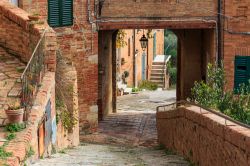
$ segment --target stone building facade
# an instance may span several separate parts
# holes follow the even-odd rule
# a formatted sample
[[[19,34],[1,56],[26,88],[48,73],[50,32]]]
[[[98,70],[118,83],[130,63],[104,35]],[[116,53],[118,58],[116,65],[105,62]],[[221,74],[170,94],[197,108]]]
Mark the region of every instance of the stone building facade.
[[[163,29],[151,30],[153,31],[144,30],[145,36],[149,36],[148,41],[148,45],[144,52],[143,49],[142,51],[140,40],[143,34],[143,30],[141,29],[137,29],[133,30],[125,30],[126,35],[124,40],[126,43],[125,47],[117,48],[117,53],[118,69],[117,73],[119,73],[119,78],[126,70],[129,74],[128,78],[126,78],[127,86],[132,87],[134,86],[137,87],[140,81],[145,80],[150,80],[150,72],[152,67],[152,63],[155,56],[158,55],[164,55],[164,31]],[[133,49],[135,49],[137,53],[136,52],[135,62],[136,70],[134,70],[133,63],[133,57],[134,59],[133,53]],[[135,76],[137,78],[134,80]],[[134,40],[134,36],[135,34],[135,38]]]

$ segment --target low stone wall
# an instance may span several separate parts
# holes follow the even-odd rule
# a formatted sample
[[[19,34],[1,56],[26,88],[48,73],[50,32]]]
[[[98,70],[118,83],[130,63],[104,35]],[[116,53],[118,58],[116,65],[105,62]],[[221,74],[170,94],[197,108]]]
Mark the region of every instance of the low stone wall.
[[[46,48],[47,50],[46,55],[50,54],[47,59],[49,66],[49,70],[53,68],[55,71],[55,52],[57,44],[56,41],[56,37],[54,31],[47,25],[42,22],[36,21],[38,22],[33,22],[28,18],[29,14],[25,11],[13,5],[7,0],[1,0],[0,3],[0,42],[0,46],[4,47],[8,52],[20,58],[23,62],[28,62],[44,30],[47,29],[46,38]]]
[[[189,107],[180,107],[174,110],[165,112],[157,112],[157,126],[159,143],[165,145],[166,147],[176,151],[182,155],[188,158],[196,164],[202,166],[245,166],[250,165],[250,130],[244,127],[238,125],[227,120],[225,124],[225,119],[216,115],[205,110],[201,110],[195,106],[191,106]]]

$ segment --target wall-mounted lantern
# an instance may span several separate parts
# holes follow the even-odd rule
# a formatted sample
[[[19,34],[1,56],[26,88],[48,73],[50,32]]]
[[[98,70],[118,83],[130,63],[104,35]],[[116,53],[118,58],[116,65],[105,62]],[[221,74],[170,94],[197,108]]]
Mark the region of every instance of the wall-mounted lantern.
[[[145,37],[144,30],[143,31],[143,35],[140,40],[142,50],[143,50],[144,52],[147,47],[148,43],[148,39]]]

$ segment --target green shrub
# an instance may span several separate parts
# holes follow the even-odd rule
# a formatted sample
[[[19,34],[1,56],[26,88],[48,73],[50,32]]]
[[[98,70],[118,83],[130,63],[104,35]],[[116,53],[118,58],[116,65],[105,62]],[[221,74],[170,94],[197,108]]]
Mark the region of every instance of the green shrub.
[[[27,158],[30,157],[35,154],[35,152],[31,146],[29,146],[29,148],[26,155],[27,155]]]
[[[132,90],[132,92],[137,92],[141,91],[141,89],[133,87]]]
[[[9,124],[5,126],[5,130],[8,131],[12,133],[22,131],[24,128],[25,130],[25,126],[26,127],[24,123],[19,123],[21,124],[17,123],[12,123],[14,124]]]
[[[152,82],[147,80],[144,80],[140,82],[138,88],[140,89],[153,90],[157,90],[158,86],[158,85]]]
[[[207,80],[206,84],[204,81],[199,82],[195,82],[194,86],[191,90],[192,97],[191,99],[195,102],[207,107],[213,108],[231,117],[236,120],[246,124],[250,124],[250,86],[244,84],[240,85],[240,87],[235,95],[233,91],[224,91],[225,80],[225,76],[223,68],[220,68],[209,64],[207,70]]]
[[[16,134],[14,133],[10,133],[6,136],[6,140],[10,141],[11,140],[15,139],[16,138]]]
[[[170,85],[176,85],[177,81],[177,68],[175,67],[170,67],[168,70],[170,78]]]
[[[129,72],[128,71],[124,71],[124,76],[125,78],[129,77]]]
[[[12,153],[10,152],[6,152],[3,145],[2,147],[1,145],[0,150],[0,159],[6,159],[7,157],[11,157],[12,155]]]

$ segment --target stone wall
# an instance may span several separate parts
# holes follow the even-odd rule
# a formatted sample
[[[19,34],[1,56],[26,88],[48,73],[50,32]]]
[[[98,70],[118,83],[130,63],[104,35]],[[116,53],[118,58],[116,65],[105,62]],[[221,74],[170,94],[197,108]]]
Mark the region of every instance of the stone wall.
[[[216,11],[217,5],[217,0],[188,0],[183,1],[173,0],[125,0],[127,1],[121,0],[110,0],[108,1],[104,1],[101,11],[101,17],[120,19],[123,18],[136,18],[143,17],[141,18],[149,17],[153,18],[160,17],[173,17],[177,18],[184,17],[197,17],[201,16],[203,17],[212,16],[216,15],[217,9]]]
[[[4,0],[0,2],[0,37],[1,35],[0,42],[0,46],[1,46],[7,49],[9,53],[11,53],[19,57],[25,62],[27,62],[30,58],[33,51],[37,43],[40,38],[42,27],[37,27],[31,26],[28,16],[29,14],[21,9],[20,9],[15,6],[14,6],[7,1]]]
[[[56,33],[58,45],[60,51],[64,59],[69,62],[69,66],[74,66],[72,72],[76,74],[72,77],[77,77],[77,85],[79,98],[78,102],[79,108],[79,120],[80,130],[82,133],[95,131],[97,124],[98,113],[97,106],[98,84],[98,54],[97,56],[98,48],[98,38],[95,26],[95,24],[90,24],[88,20],[88,9],[87,2],[78,0],[73,2],[74,20],[74,25],[70,26],[64,27],[53,28]],[[47,0],[37,0],[33,1],[25,0],[21,0],[20,7],[29,12],[30,13],[39,13],[47,21],[47,13],[48,7]],[[90,14],[92,18],[94,9],[94,2],[95,1],[91,0],[90,8],[92,12]]]
[[[45,116],[45,108],[49,100],[50,102],[51,100],[51,118],[52,128],[56,121],[55,116],[55,73],[53,72],[46,72],[46,73],[41,84],[41,86],[37,94],[37,96],[31,109],[30,115],[25,129],[17,133],[16,134],[16,138],[15,138],[9,142],[9,143],[5,148],[6,152],[10,152],[13,154],[12,156],[7,158],[6,161],[7,164],[13,166],[18,166],[24,164],[24,162],[29,162],[25,160],[28,158],[27,157],[27,153],[29,153],[31,147],[35,153],[30,160],[36,160],[38,157],[38,147],[40,146],[38,142],[38,128],[41,124],[42,123]],[[51,153],[53,141],[53,137],[55,137],[57,133],[53,131],[52,136],[52,140],[49,145],[47,149],[45,149],[45,153],[44,156],[46,156]],[[2,164],[6,162],[0,159],[0,164]]]
[[[97,24],[91,21],[95,20],[96,5],[94,0],[90,0],[90,4],[86,1],[75,0],[74,3],[74,25],[66,27],[54,28],[62,55],[73,67],[76,72],[77,80],[79,113],[80,129],[83,133],[95,131],[97,124],[98,75],[98,37],[96,29],[103,30],[107,30],[143,28],[166,28],[182,30],[185,38],[185,29],[200,29],[205,29],[209,31],[199,37],[204,38],[206,45],[209,43],[207,47],[204,45],[202,55],[207,57],[207,62],[215,57],[216,45],[215,29],[217,16],[217,0],[205,0],[201,1],[193,0],[184,1],[168,0],[160,0],[155,1],[149,0],[145,1],[131,0],[106,0],[101,6],[101,14],[98,19]],[[223,37],[225,42],[223,47],[225,66],[229,87],[233,87],[234,61],[235,54],[245,55],[249,55],[249,48],[250,39],[245,35],[239,35],[225,32]],[[234,17],[240,17],[241,21],[225,21],[225,30],[246,31],[249,29],[249,19],[245,7],[250,5],[247,0],[236,1],[232,0],[225,1],[225,14]],[[20,7],[31,13],[38,12],[47,20],[47,0],[36,0],[32,1],[26,0],[20,0]],[[190,44],[194,44],[192,36],[188,35],[190,40],[186,40],[186,45]],[[201,75],[198,79],[201,79],[204,75],[204,64],[198,64],[203,69]],[[189,87],[183,90],[185,94],[189,93]],[[181,48],[184,54],[188,51]],[[187,84],[191,86],[194,80]],[[191,72],[183,68],[183,71]],[[178,81],[182,80],[181,75]],[[185,95],[181,98],[185,98]]]
[[[224,40],[223,50],[224,54],[224,63],[227,81],[227,88],[232,89],[234,86],[234,60],[236,55],[241,56],[250,56],[250,35],[245,33],[250,32],[250,23],[249,25],[250,20],[250,16],[249,11],[250,1],[246,0],[237,1],[233,0],[225,0],[225,7],[224,12],[227,17],[222,17],[223,19],[222,18],[224,25],[224,32],[223,36]]]
[[[229,166],[233,166],[237,165],[241,166],[245,166],[250,164],[250,153],[249,149],[250,141],[250,130],[244,127],[238,125],[229,121],[225,121],[225,119],[209,112],[205,110],[201,110],[195,106],[188,107],[180,107],[175,110],[164,112],[157,112],[157,126],[159,143],[164,145],[168,148],[172,149],[176,151],[180,154],[185,156],[198,165],[203,166],[222,166],[224,165]]]

